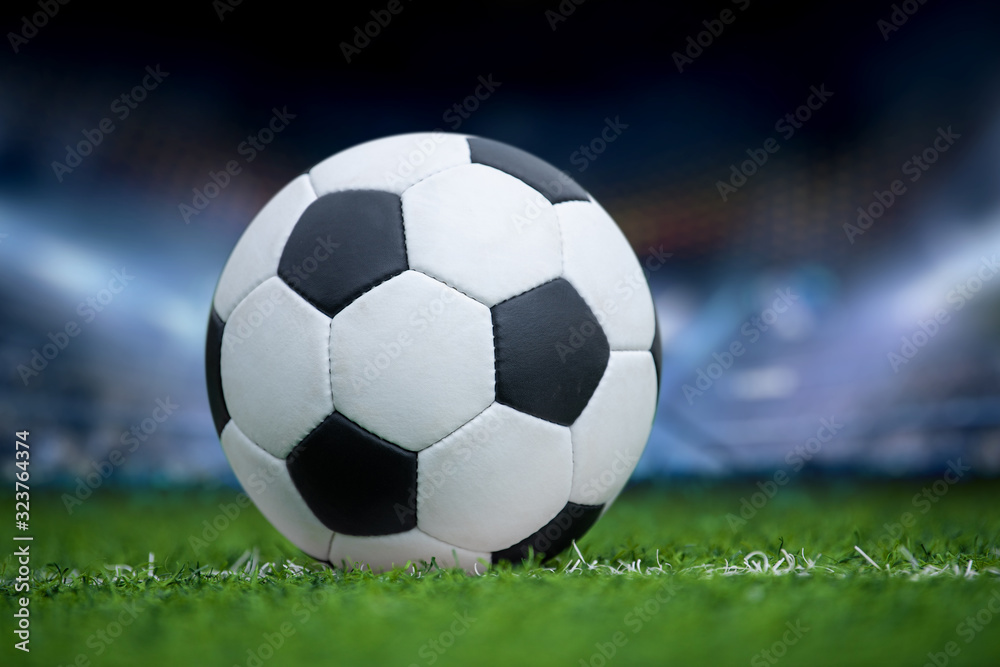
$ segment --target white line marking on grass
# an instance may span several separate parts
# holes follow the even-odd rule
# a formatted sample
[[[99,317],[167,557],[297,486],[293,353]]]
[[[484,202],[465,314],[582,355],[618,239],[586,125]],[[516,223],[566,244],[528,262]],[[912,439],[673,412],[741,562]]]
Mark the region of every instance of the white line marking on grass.
[[[855,545],[855,550],[859,553],[872,565],[877,569],[881,570],[878,564],[863,551],[859,546]]]
[[[919,564],[912,554],[905,546],[899,545],[897,548],[910,563],[915,570],[919,570],[920,568]]]
[[[977,572],[971,559],[963,563],[923,564],[901,544],[897,549],[912,568],[881,567],[858,546],[853,547],[875,570],[867,570],[855,561],[846,565],[837,558],[828,558],[829,563],[819,564],[823,554],[807,557],[804,547],[795,555],[782,548],[777,561],[772,563],[764,550],[754,550],[744,555],[738,550],[728,558],[711,558],[709,562],[681,566],[663,562],[659,550],[655,551],[655,565],[644,565],[641,559],[603,562],[597,556],[588,560],[579,546],[574,542],[562,567],[546,566],[510,572],[512,576],[535,578],[547,575],[575,576],[588,571],[613,576],[661,577],[666,576],[701,579],[723,576],[830,576],[841,578],[854,574],[889,577],[905,576],[911,582],[933,577],[972,579],[983,573],[1000,577],[1000,569],[989,567]],[[258,547],[244,551],[230,566],[218,569],[210,564],[202,565],[191,573],[202,577],[251,581],[274,577],[281,581],[311,577],[328,567],[317,562],[297,563],[291,559],[275,562],[263,562]],[[58,580],[67,585],[103,586],[120,581],[137,583],[163,580],[155,572],[156,565],[155,554],[150,553],[148,561],[135,567],[125,564],[104,564],[103,571],[82,573],[76,569],[62,569],[56,566],[41,567],[34,575],[35,580],[42,582]],[[433,572],[434,568],[415,569],[408,575],[418,579]],[[497,576],[496,572],[487,566],[485,573],[477,562],[476,573],[487,576]],[[12,579],[0,578],[0,583],[10,583]],[[729,561],[742,558],[742,563]]]

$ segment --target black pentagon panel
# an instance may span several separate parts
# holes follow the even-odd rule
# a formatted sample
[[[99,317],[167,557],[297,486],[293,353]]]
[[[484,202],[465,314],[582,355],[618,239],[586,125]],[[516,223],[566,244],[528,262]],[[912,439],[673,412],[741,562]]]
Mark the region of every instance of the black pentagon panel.
[[[603,506],[592,506],[568,502],[566,506],[547,524],[534,534],[512,546],[492,554],[492,562],[509,561],[513,563],[519,563],[529,557],[529,548],[537,555],[543,555],[547,559],[555,556],[567,548],[575,540],[579,540],[594,524],[600,516]]]
[[[384,535],[405,532],[417,526],[416,513],[417,455],[381,439],[335,412],[302,440],[287,457],[287,466],[293,482],[310,509],[325,526],[336,532],[359,536]]]
[[[656,314],[655,305],[654,306],[654,321],[655,323],[654,336],[650,351],[652,355],[656,371],[657,389],[657,397],[659,395],[661,379],[662,357],[662,346],[660,330],[658,322],[658,318]]]
[[[610,354],[609,342],[593,313],[568,281],[558,278],[492,307],[496,356],[496,395],[499,402],[526,413],[562,425],[571,425],[584,409],[603,376]]]
[[[225,324],[213,307],[210,314],[206,343],[206,381],[210,408],[216,429],[220,435],[230,418],[223,394],[221,372],[221,349]]]
[[[553,204],[577,200],[588,201],[588,194],[583,188],[563,172],[537,157],[522,150],[501,142],[477,137],[471,137],[467,139],[470,149],[470,158],[472,163],[484,164],[514,176],[541,193]]]
[[[320,197],[305,210],[293,229],[283,251],[278,268],[278,275],[294,290],[328,316],[333,317],[359,296],[382,282],[408,268],[405,246],[400,197],[394,193],[372,190],[351,190],[332,193]]]

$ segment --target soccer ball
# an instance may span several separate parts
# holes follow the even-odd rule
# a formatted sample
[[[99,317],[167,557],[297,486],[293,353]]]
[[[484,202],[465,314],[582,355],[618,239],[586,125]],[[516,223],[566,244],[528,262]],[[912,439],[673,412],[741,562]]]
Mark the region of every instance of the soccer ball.
[[[206,361],[210,405],[225,454],[248,496],[281,533],[310,556],[336,566],[380,569],[424,563],[481,571],[491,562],[523,560],[531,551],[551,557],[582,536],[604,512],[631,475],[649,435],[657,403],[660,345],[653,300],[638,260],[612,218],[579,185],[542,160],[509,145],[484,138],[437,132],[393,136],[364,143],[332,156],[290,182],[255,216],[229,257],[216,288],[208,326]]]

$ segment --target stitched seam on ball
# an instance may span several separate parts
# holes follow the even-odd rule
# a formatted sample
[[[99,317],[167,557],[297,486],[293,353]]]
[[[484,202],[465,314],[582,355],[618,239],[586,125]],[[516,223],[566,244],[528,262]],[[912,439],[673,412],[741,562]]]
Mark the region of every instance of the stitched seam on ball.
[[[570,276],[566,275],[566,271],[568,248],[563,235],[563,219],[556,210],[557,221],[560,237],[562,266],[561,264],[561,277],[569,283],[579,295],[595,317],[595,323],[597,320],[597,313],[599,309],[591,301],[590,295],[573,282]],[[556,207],[563,204],[574,203],[580,203],[582,200],[573,200],[554,205]],[[608,333],[605,330],[605,338]]]
[[[495,307],[505,303],[528,292],[550,283],[554,282],[560,279],[566,279],[561,275],[554,278],[548,279],[536,285],[527,288],[516,294],[494,304],[493,307]]]
[[[311,303],[313,303],[281,277],[280,270],[281,257],[294,230],[302,216],[301,212],[295,222],[287,228],[287,233],[283,234],[279,246],[282,250],[278,257],[278,261],[274,271],[274,277],[277,277],[294,291]],[[310,173],[306,181],[312,191],[313,199],[306,207],[303,212],[317,200],[318,196]]]
[[[560,273],[561,277],[567,281],[579,295],[595,317],[596,322],[596,317],[597,309],[591,301],[589,296],[586,291],[577,286],[574,282],[565,272],[565,267],[568,262],[566,256],[568,249],[563,237],[562,226],[563,222],[557,211],[557,222],[560,236],[561,252],[561,269]]]
[[[604,381],[607,379],[609,374],[608,372],[611,367],[614,355],[610,355],[609,359],[603,375],[601,381],[588,402],[588,407],[595,402],[599,394],[606,393],[607,391],[606,386],[608,383]],[[616,350],[613,352],[623,352],[630,355],[633,354],[652,354],[647,350]],[[602,505],[607,506],[614,500],[617,495],[616,495],[604,501]],[[626,479],[626,483],[631,476],[635,469],[634,465]],[[587,506],[596,507],[600,505],[589,505]],[[654,420],[655,418],[655,405],[654,407]],[[616,450],[620,453],[621,449]],[[571,431],[571,438],[572,436],[572,429]],[[578,503],[588,505],[585,503]],[[645,444],[643,448],[645,450]]]
[[[316,197],[343,192],[356,191],[367,191],[386,192],[397,195],[401,198],[403,194],[415,185],[424,181],[431,177],[453,169],[474,164],[475,163],[461,163],[447,166],[429,173],[412,183],[403,188],[402,192],[396,192],[386,187],[336,186],[320,195]]]
[[[259,281],[254,282],[252,285],[235,303],[232,310],[224,321],[228,321],[229,317],[231,317],[233,311],[255,290],[262,284],[271,278],[276,277],[283,281],[282,282],[291,287],[279,274],[281,255],[279,254],[277,263],[272,274]],[[288,227],[287,233],[278,245],[283,251],[299,219],[296,219],[295,223],[294,223]],[[318,199],[315,188],[310,177],[312,176],[306,173],[307,177],[306,182],[312,192],[313,199],[304,207],[307,208]],[[215,296],[214,293],[212,302],[214,307],[215,301]],[[225,266],[223,269],[223,275],[225,272]],[[215,291],[218,292],[218,284]],[[298,217],[301,218],[301,213]]]
[[[327,341],[325,347],[325,355],[328,373],[328,386],[331,405],[331,411],[317,421],[315,425],[297,433],[294,442],[288,453],[282,458],[286,459],[291,453],[305,438],[309,436],[325,422],[332,414],[336,413],[336,405],[333,399],[332,370],[332,360],[330,350],[330,345],[332,338],[332,318],[327,318],[331,320],[328,328]],[[298,295],[305,301],[308,307],[315,308],[319,315],[326,317],[324,313],[304,295],[298,292],[286,282],[278,276],[279,281]]]
[[[372,290],[404,272],[410,270],[408,254],[406,244],[405,220],[403,220],[401,195],[396,195],[400,200],[401,229],[403,236],[403,254],[406,261],[406,267],[402,272],[392,274],[372,283],[366,288],[355,296],[335,314],[331,318],[331,319]],[[280,271],[276,271],[275,275],[286,285],[318,310],[324,314],[322,307],[307,295],[288,282],[280,275]],[[343,192],[389,192],[370,188],[345,188],[332,191],[323,195]],[[290,236],[296,225],[292,225],[287,238],[282,242],[282,249],[286,245]]]
[[[292,478],[287,466],[287,457],[280,457],[276,456],[256,442],[240,429],[239,425],[234,420],[230,420],[233,426],[253,449],[275,461],[277,465],[281,465],[286,473],[291,491],[300,499],[302,503],[308,507],[308,505]],[[326,553],[328,560],[332,544],[332,540],[335,533],[332,533]],[[320,524],[324,529],[329,530],[327,527],[320,522]]]
[[[587,403],[587,405],[574,422],[575,424],[591,405],[596,405],[599,395],[607,392],[607,389],[609,373],[612,363],[613,356],[609,354],[609,357],[600,381],[594,391]],[[570,499],[574,494],[575,468],[575,452],[573,440],[573,432],[572,427],[566,427],[570,429],[571,449],[571,456],[573,456],[574,467],[570,485]]]
[[[360,424],[343,413],[339,413],[343,419],[344,419],[354,426],[375,438],[381,442],[406,453],[414,455],[414,461],[415,479],[419,479],[417,472],[419,464],[419,459],[418,452],[408,449],[377,434]],[[335,409],[334,411],[320,422],[321,425],[326,422],[329,418],[338,413]],[[413,509],[415,526],[417,519],[417,508],[415,503]],[[317,429],[314,428],[309,435]]]
[[[600,381],[588,401],[587,405],[584,409],[584,413],[587,407],[594,403],[599,394],[606,392],[607,379],[609,375],[609,369],[611,368],[612,364],[613,355],[609,354],[609,357]]]
[[[492,390],[493,400],[490,405],[496,403],[498,383],[498,350],[496,324],[492,309],[490,309],[491,329],[491,350],[493,358],[493,388]]]
[[[520,540],[518,540],[506,547],[490,553],[495,553],[500,551],[504,551],[533,538],[542,533],[543,529],[551,523],[554,519],[560,515],[565,508],[565,502],[556,512],[553,516],[546,520],[536,529]],[[537,556],[537,551],[535,555]]]
[[[569,425],[556,422],[534,414],[527,412],[516,406],[502,401],[496,398],[495,403],[516,411],[522,414],[546,423],[551,424],[560,428],[570,428],[572,424]]]
[[[433,176],[452,169],[473,164],[471,156],[471,148],[468,143],[468,136],[464,136],[460,138],[466,149],[465,156],[469,160],[466,162],[447,166],[427,174],[421,178],[407,186],[400,195],[400,196],[415,185]]]
[[[330,321],[328,329],[328,336],[326,348],[327,358],[328,382],[333,409],[331,414],[337,411],[337,403],[334,395],[333,380],[332,357],[333,318],[330,318]]]
[[[569,434],[570,455],[571,459],[569,483],[569,492],[566,500],[569,501],[569,497],[573,495],[573,489],[574,485],[576,461],[575,460],[575,446],[573,436],[572,424],[565,427]],[[588,405],[590,404],[597,392],[595,391],[588,401]],[[579,414],[576,418],[579,419]]]
[[[406,270],[382,278],[372,283],[366,288],[351,299],[349,303],[340,308],[334,315],[327,315],[322,306],[307,295],[291,285],[280,276],[275,276],[286,286],[307,302],[321,314],[326,317],[333,319],[351,305],[364,296],[382,284],[412,269],[404,269]]]
[[[566,248],[563,236],[562,224],[562,220],[557,211],[554,211],[556,218],[556,226],[558,234],[560,249],[559,256],[560,254],[560,266],[559,275],[564,277],[566,261],[565,255]]]
[[[492,400],[489,405],[464,423],[439,439],[421,451],[425,451],[429,450],[433,447],[449,437],[450,437],[462,429],[470,424],[488,410],[489,408],[498,403],[496,400]]]
[[[420,480],[420,459],[419,452],[412,452],[414,455],[414,482],[413,489],[414,495],[412,505],[414,530],[419,530],[419,519],[418,515],[419,509],[419,500],[420,496],[419,492]],[[401,520],[397,511],[397,520]]]
[[[451,554],[455,561],[453,565],[451,564],[447,565],[447,567],[462,567],[458,558],[457,552],[458,550],[467,551],[473,551],[454,544],[446,540],[443,540],[432,535],[418,526],[415,530],[419,532],[423,535],[429,538],[437,541],[446,546],[451,548]],[[439,568],[441,567],[439,563]]]
[[[332,562],[332,547],[333,541],[337,534],[337,533],[331,530],[331,536],[327,546],[326,553],[326,562],[332,566],[330,567],[336,567]]]
[[[482,300],[464,291],[455,285],[451,284],[450,282],[431,273],[424,269],[412,268],[407,269],[423,275],[452,289],[462,294],[472,300],[488,308],[490,307]]]
[[[346,420],[358,428],[381,441],[406,453],[416,456],[418,452],[408,449],[379,435],[360,424],[343,413],[338,413]]]
[[[450,165],[429,173],[407,186],[403,191],[404,193],[414,186],[432,177],[450,170],[473,165],[479,163],[475,163],[471,162]],[[399,196],[402,197],[402,192]]]
[[[275,459],[275,460],[284,462],[286,458],[276,456],[248,436],[234,419],[230,419],[233,426],[253,447],[270,457]]]
[[[230,318],[235,311],[249,295],[261,285],[272,277],[279,277],[276,269],[274,274],[267,277],[262,280],[254,282],[248,291],[239,298],[235,303],[235,304],[224,321],[225,323]],[[214,303],[214,297],[213,299],[213,305]],[[221,319],[221,312],[220,317]]]
[[[398,195],[399,205],[400,221],[402,236],[402,242],[403,246],[402,249],[406,265],[408,271],[410,268],[410,263],[408,253],[408,248],[406,238],[406,220],[403,212],[402,195]]]

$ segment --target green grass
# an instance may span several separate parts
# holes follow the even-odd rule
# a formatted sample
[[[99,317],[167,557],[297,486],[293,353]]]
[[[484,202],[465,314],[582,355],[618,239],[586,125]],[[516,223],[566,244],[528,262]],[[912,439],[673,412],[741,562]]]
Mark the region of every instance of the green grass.
[[[69,516],[57,495],[34,494],[32,501],[33,571],[31,655],[13,649],[16,561],[9,555],[0,562],[1,665],[167,665],[184,667],[248,665],[712,665],[920,665],[954,641],[950,665],[995,665],[1000,654],[1000,616],[987,607],[1000,608],[1000,483],[980,482],[952,486],[933,504],[912,501],[927,482],[819,484],[802,482],[785,487],[736,531],[727,520],[756,489],[753,482],[639,488],[626,494],[579,545],[585,561],[572,551],[543,566],[502,567],[480,577],[426,567],[415,575],[400,571],[379,575],[333,571],[316,565],[280,537],[252,507],[196,556],[189,541],[234,498],[233,492],[164,492],[127,495],[102,489]],[[899,540],[885,536],[884,524],[898,522],[906,511],[915,519]],[[268,635],[281,647],[254,656]],[[977,615],[990,621],[976,629],[962,622]],[[775,645],[780,658],[759,653]],[[856,545],[879,565],[869,564]]]

